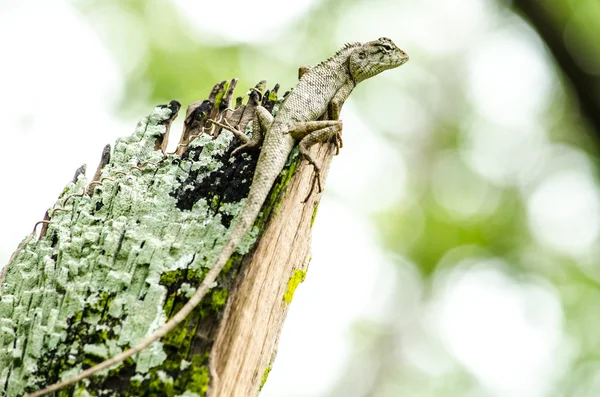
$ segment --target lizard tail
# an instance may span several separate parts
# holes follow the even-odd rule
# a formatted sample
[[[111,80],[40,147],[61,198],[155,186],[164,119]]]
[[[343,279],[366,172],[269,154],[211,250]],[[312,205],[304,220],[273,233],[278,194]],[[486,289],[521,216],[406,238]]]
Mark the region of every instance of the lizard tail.
[[[230,235],[212,267],[208,272],[198,287],[195,293],[175,315],[161,327],[143,340],[137,345],[116,355],[113,357],[83,371],[73,378],[62,381],[27,395],[26,397],[35,397],[42,396],[78,382],[96,373],[119,363],[136,354],[165,335],[179,325],[194,309],[202,300],[239,244],[241,240],[250,229],[260,210],[263,200],[249,200],[243,208],[241,212],[241,217],[236,222]]]

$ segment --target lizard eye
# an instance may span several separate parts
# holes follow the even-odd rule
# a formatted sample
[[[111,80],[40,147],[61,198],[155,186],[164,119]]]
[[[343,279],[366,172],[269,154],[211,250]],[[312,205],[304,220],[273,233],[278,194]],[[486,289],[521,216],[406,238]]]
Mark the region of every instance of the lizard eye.
[[[392,49],[393,49],[391,45],[387,44],[380,44],[380,46],[385,53],[392,51]]]

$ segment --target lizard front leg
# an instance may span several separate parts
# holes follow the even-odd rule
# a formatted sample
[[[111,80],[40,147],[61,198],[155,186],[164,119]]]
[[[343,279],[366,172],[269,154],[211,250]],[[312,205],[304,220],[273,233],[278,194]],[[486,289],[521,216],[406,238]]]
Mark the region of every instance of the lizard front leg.
[[[331,138],[340,134],[342,129],[342,120],[323,120],[321,121],[316,121],[304,122],[296,124],[292,127],[288,131],[295,140],[299,141],[298,146],[300,155],[312,165],[314,170],[314,178],[309,193],[303,202],[306,202],[314,190],[315,183],[317,184],[319,193],[322,191],[322,187],[320,175],[320,167],[309,152],[310,147],[317,143],[324,142],[328,142]]]
[[[341,87],[336,93],[328,105],[328,118],[331,120],[339,120],[340,113],[343,105],[351,93],[354,87],[354,84],[346,84]],[[336,155],[340,154],[339,153],[339,149],[343,147],[343,143],[341,133],[341,128],[335,135]]]
[[[273,116],[267,109],[262,106],[258,106],[253,119],[252,130],[252,137],[248,138],[245,134],[235,135],[242,141],[242,145],[237,148],[232,152],[231,156],[233,156],[237,153],[252,150],[258,150],[263,143],[266,131],[268,131],[273,121]],[[245,138],[240,138],[241,135]]]

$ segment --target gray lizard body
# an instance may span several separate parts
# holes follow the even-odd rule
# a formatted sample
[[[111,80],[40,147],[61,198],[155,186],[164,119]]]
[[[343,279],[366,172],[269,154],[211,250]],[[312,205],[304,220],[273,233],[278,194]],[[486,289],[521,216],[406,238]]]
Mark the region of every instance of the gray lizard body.
[[[227,124],[213,123],[232,131],[244,144],[235,151],[262,147],[248,197],[224,246],[212,267],[188,302],[171,319],[136,346],[82,372],[74,378],[55,384],[29,395],[29,397],[41,396],[69,385],[116,364],[137,353],[169,332],[182,322],[201,301],[245,235],[253,225],[276,179],[282,170],[293,148],[298,144],[300,154],[314,166],[316,180],[320,190],[319,168],[309,153],[309,148],[316,143],[330,141],[333,137],[339,148],[342,123],[338,119],[341,107],[357,84],[388,69],[397,67],[408,61],[408,56],[389,39],[381,38],[372,42],[347,44],[334,55],[304,73],[296,87],[281,106],[275,119],[265,108],[259,107],[253,123],[253,139],[249,138]],[[316,120],[328,112],[329,120]]]

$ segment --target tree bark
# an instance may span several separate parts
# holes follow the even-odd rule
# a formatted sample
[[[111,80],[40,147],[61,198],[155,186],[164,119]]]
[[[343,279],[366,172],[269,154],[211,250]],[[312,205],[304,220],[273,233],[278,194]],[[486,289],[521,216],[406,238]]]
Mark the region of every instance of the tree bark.
[[[244,106],[238,97],[236,109],[228,109],[237,80],[217,84],[208,99],[189,106],[177,153],[164,155],[170,126],[180,107],[176,101],[158,107],[139,123],[133,135],[117,140],[112,153],[105,148],[98,170],[91,183],[79,172],[47,215],[38,237],[34,230],[21,244],[4,270],[0,298],[0,388],[7,397],[20,396],[69,377],[134,345],[156,329],[181,308],[210,267],[222,247],[249,190],[258,154],[229,155],[239,143],[230,131],[213,130],[208,119],[224,119],[245,131],[260,103],[275,113],[283,98],[277,98],[277,86],[263,95],[264,81],[257,86]],[[301,203],[311,188],[313,168],[301,162],[295,151],[271,192],[252,231],[246,237],[203,302],[183,324],[132,359],[58,392],[57,396],[88,395],[143,396],[254,396],[260,391],[275,355],[279,334],[296,286],[304,279],[310,256],[311,227],[321,195],[315,191],[305,203]],[[333,145],[317,145],[312,153],[321,161],[324,179],[334,152]]]

